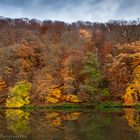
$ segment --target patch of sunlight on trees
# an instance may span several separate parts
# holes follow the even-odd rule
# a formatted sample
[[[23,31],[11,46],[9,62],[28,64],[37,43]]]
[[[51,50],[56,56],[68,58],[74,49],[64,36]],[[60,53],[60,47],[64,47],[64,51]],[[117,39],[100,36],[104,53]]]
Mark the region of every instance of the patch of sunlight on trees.
[[[25,105],[28,105],[30,103],[29,98],[30,100],[29,93],[30,91],[32,86],[31,85],[29,82],[25,81],[20,81],[22,82],[18,82],[15,86],[10,88],[9,90],[8,97],[6,100],[6,106],[9,107],[21,107]]]
[[[51,90],[53,91],[49,93],[46,98],[47,102],[52,103],[57,103],[66,102],[77,103],[81,102],[80,99],[79,100],[77,96],[72,94],[64,95],[62,93],[61,89],[53,89],[55,90]]]
[[[60,97],[61,99],[62,94],[60,89],[53,89],[47,96],[46,98],[47,102],[54,103],[59,103],[60,101]]]
[[[127,121],[129,126],[131,126],[131,128],[132,128],[139,133],[140,133],[140,116],[139,112],[135,109],[126,108],[125,110],[124,108],[125,114],[124,116]]]
[[[81,102],[79,98],[78,100],[78,97],[76,95],[71,94],[63,96],[63,98],[64,98],[66,102],[76,103],[80,103]]]
[[[6,110],[6,118],[8,126],[8,129],[15,133],[16,134],[30,134],[30,123],[29,118],[30,114],[29,112],[25,112],[25,111],[18,109],[19,110],[14,110],[8,109],[10,110]]]

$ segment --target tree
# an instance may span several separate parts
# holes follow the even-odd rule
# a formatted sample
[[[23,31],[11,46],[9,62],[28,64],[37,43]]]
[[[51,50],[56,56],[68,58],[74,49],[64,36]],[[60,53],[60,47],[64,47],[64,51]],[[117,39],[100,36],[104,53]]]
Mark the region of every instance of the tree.
[[[126,92],[124,96],[123,95],[124,100],[124,104],[127,105],[135,105],[139,103],[140,99],[140,65],[138,65],[138,66],[134,68],[133,72],[134,78],[133,80],[126,89]]]
[[[96,101],[97,93],[99,88],[99,84],[101,80],[101,74],[99,70],[99,66],[98,62],[97,62],[94,54],[90,52],[88,53],[87,54],[85,58],[85,66],[82,70],[81,72],[82,76],[84,76],[85,77],[83,83],[84,88],[86,93],[90,94],[91,98],[91,101]]]
[[[128,105],[133,104],[134,104],[139,101],[139,77],[140,53],[140,43],[139,41],[128,44],[117,45],[117,52],[116,56],[114,56],[113,60],[110,64],[109,72],[110,74],[109,78],[110,82],[110,88],[114,97],[116,96],[118,99],[122,99],[123,96],[126,104]],[[125,96],[124,94],[125,92]]]
[[[9,90],[8,97],[6,100],[6,106],[9,107],[21,107],[25,105],[27,105],[31,102],[29,100],[30,98],[29,93],[31,89],[31,83],[30,83],[26,81],[20,81],[22,82],[18,82],[15,86],[10,88]]]

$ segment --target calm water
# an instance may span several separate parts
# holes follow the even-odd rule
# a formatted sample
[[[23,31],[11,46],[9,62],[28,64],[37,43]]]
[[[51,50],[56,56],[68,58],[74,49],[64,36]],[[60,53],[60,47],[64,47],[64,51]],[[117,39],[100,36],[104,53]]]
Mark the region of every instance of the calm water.
[[[53,111],[43,110],[30,111],[16,110],[4,110],[0,111],[0,140],[37,140],[140,140],[140,112],[134,109],[124,109],[126,110],[116,112],[112,111],[98,111],[92,110],[81,112],[76,111],[76,112]]]

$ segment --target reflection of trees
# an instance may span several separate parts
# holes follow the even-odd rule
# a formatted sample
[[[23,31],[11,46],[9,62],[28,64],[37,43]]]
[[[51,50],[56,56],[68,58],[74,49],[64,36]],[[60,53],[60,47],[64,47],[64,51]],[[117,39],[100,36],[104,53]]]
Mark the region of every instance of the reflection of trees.
[[[52,110],[35,110],[30,112],[32,113],[25,112],[21,110],[7,110],[5,115],[6,115],[7,124],[5,124],[5,122],[4,115],[2,115],[3,122],[0,121],[2,125],[1,127],[6,129],[5,125],[8,125],[8,130],[4,130],[7,132],[2,132],[2,134],[9,134],[9,131],[17,135],[22,134],[29,134],[30,139],[37,140],[47,139],[51,140],[55,139],[62,140],[78,140],[76,139],[84,140],[97,139],[102,140],[106,139],[110,140],[114,139],[115,140],[121,139],[122,140],[126,140],[139,139],[139,137],[136,133],[136,132],[131,129],[131,127],[136,128],[135,130],[137,130],[138,126],[139,115],[138,114],[135,110],[128,110],[126,108],[125,112],[125,116],[130,126],[129,128],[124,118],[122,117],[124,114],[121,110],[121,112],[99,112],[95,111],[91,112],[74,112],[56,111],[52,112]],[[29,114],[30,116],[30,122],[29,119]],[[31,130],[30,132],[30,128],[31,126]]]
[[[5,118],[4,111],[1,110],[0,113],[0,137],[6,134],[7,130],[6,129]]]
[[[41,110],[37,110],[39,111],[32,112],[31,119],[31,126],[33,130],[31,136],[32,134],[33,139],[44,139],[44,136],[47,139],[56,139],[54,138],[60,139],[64,139],[66,137],[72,140],[76,140],[75,135],[70,134],[75,130],[72,130],[76,127],[72,126],[75,124],[77,127],[76,123],[77,123],[79,118],[81,114],[80,112],[58,112],[60,111],[54,112],[48,112]]]
[[[73,112],[64,114],[59,112],[55,112],[48,114],[47,117],[48,122],[55,126],[59,126],[63,124],[63,121],[70,121],[78,119],[78,117],[80,114],[80,112]]]
[[[6,118],[8,126],[8,129],[11,130],[16,134],[29,134],[30,132],[30,126],[29,117],[30,113],[28,112],[26,112],[22,110],[19,109],[17,110],[12,109],[14,110],[9,109],[11,110],[6,110]]]
[[[135,109],[126,108],[125,111],[125,117],[127,120],[128,121],[128,125],[132,127],[133,129],[139,133],[140,133],[140,116],[139,112]]]

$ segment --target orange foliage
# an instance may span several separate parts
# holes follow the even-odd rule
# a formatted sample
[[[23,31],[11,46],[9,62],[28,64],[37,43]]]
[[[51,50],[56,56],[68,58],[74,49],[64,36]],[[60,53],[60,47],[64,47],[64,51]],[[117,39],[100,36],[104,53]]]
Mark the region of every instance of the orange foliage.
[[[66,95],[65,95],[62,97],[63,101],[74,103],[80,103],[81,102],[76,95],[70,94]]]
[[[4,82],[1,78],[0,80],[0,92],[4,90],[6,87],[6,85],[5,80]]]
[[[84,29],[80,29],[80,32],[79,30],[81,37],[83,37],[89,41],[90,42],[92,38],[92,34],[91,31],[88,31]]]
[[[122,98],[123,95],[125,105],[133,105],[137,103],[138,103],[139,97],[139,87],[140,79],[139,81],[140,75],[139,77],[140,72],[139,68],[140,62],[140,41],[137,41],[130,44],[119,44],[112,48],[114,50],[112,50],[115,56],[110,56],[110,64],[106,65],[108,66],[108,78],[110,82],[110,86],[113,96],[118,98]],[[126,92],[125,96],[124,93],[124,92]],[[111,58],[113,58],[113,62],[112,60]]]
[[[59,89],[53,89],[55,90],[51,90],[53,91],[49,93],[46,98],[47,102],[52,103],[59,103],[60,101],[60,99],[62,95],[61,94],[61,90]]]
[[[84,89],[85,78],[88,80],[87,74],[80,74],[85,66],[84,62],[86,53],[91,51],[91,53],[96,54],[96,60],[101,63],[101,70],[105,74],[104,83],[100,83],[104,88],[109,87],[112,92],[111,97],[119,99],[123,96],[125,89],[128,94],[125,95],[125,103],[130,104],[139,101],[139,78],[136,78],[139,72],[134,72],[140,63],[140,47],[139,34],[139,21],[125,22],[127,21],[112,21],[106,24],[98,23],[82,22],[80,21],[69,24],[57,21],[38,21],[34,19],[10,19],[5,18],[0,20],[0,28],[1,26],[0,35],[0,75],[5,80],[7,85],[14,85],[15,82],[23,79],[30,80],[33,85],[33,90],[31,93],[32,102],[40,101],[43,105],[47,99],[50,102],[79,102],[79,93],[83,93],[80,95],[84,98],[87,93]],[[1,91],[5,87],[5,83],[1,82]],[[123,43],[131,43],[129,44],[121,44]],[[133,43],[129,42],[137,41]]]

